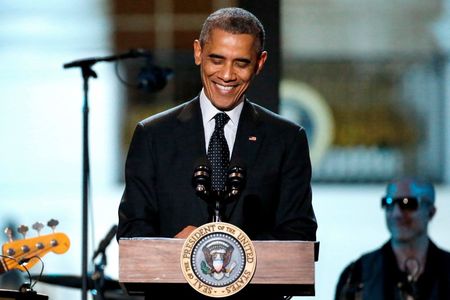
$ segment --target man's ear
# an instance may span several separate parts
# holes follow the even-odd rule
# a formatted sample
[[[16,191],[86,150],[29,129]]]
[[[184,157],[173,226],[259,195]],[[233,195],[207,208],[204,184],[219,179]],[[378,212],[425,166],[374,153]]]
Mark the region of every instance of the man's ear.
[[[258,60],[257,65],[256,74],[259,74],[262,70],[266,60],[267,60],[267,51],[263,51],[260,56]]]
[[[436,212],[436,207],[433,205],[434,206],[430,207],[429,214],[429,219],[431,220],[434,216]]]
[[[197,39],[195,39],[193,44],[194,54],[194,60],[196,65],[200,65],[201,63],[201,54],[202,50],[201,48],[200,41]]]

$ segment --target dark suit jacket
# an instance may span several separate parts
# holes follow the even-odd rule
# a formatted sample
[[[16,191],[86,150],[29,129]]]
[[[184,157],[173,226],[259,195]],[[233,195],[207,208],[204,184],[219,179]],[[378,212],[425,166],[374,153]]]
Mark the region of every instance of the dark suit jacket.
[[[206,160],[205,140],[199,98],[197,97],[192,100],[167,111],[153,116],[144,120],[137,125],[130,146],[125,169],[126,186],[119,209],[119,224],[117,237],[140,237],[147,236],[172,237],[188,225],[199,226],[211,221],[207,203],[197,197],[191,182],[194,169],[201,159]],[[252,240],[270,239],[315,240],[317,225],[312,205],[311,184],[311,169],[307,139],[304,129],[257,105],[245,100],[239,123],[231,161],[243,164],[247,172],[247,180],[244,190],[238,199],[225,205],[222,221],[231,223],[241,228]]]
[[[409,290],[412,286],[407,279],[407,274],[403,272],[398,268],[396,259],[391,245],[391,241],[388,241],[380,248],[363,255],[354,262],[347,266],[341,274],[336,287],[335,296],[335,300],[346,300],[355,299],[374,300],[397,299],[403,299],[402,293],[402,289]],[[419,277],[415,284],[416,292],[418,293],[414,299],[425,299],[429,300],[450,299],[450,253],[439,248],[430,240],[425,264],[423,272]]]

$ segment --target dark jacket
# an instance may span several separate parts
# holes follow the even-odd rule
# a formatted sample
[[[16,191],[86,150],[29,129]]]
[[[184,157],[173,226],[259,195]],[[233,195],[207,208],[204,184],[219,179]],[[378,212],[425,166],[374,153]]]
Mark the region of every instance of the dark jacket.
[[[337,286],[335,296],[335,300],[353,299],[374,300],[391,300],[402,299],[402,291],[407,290],[412,294],[415,294],[415,300],[437,300],[450,299],[450,253],[440,249],[431,241],[429,245],[424,272],[420,276],[417,282],[413,284],[409,283],[406,274],[398,269],[396,259],[391,246],[390,240],[381,247],[381,248],[366,254],[345,268],[340,277]]]
[[[142,121],[137,126],[130,146],[125,169],[126,185],[119,211],[118,237],[172,237],[188,225],[198,226],[211,221],[208,211],[207,203],[197,197],[191,183],[193,172],[199,160],[206,160],[206,150],[199,98],[197,97],[191,101]],[[312,205],[311,181],[311,168],[306,134],[303,128],[261,107],[246,100],[241,114],[231,160],[231,166],[235,163],[243,165],[247,171],[247,179],[242,195],[236,200],[226,205],[222,221],[231,223],[242,229],[252,239],[315,240],[317,225]]]
[[[191,183],[194,169],[200,161],[206,161],[206,149],[200,105],[198,97],[191,101],[142,121],[137,125],[130,146],[125,169],[126,186],[119,209],[119,221],[117,237],[172,237],[188,225],[200,226],[211,221],[208,204],[197,196]],[[306,134],[303,128],[261,107],[246,100],[240,118],[230,164],[237,164],[246,169],[246,183],[239,198],[225,205],[222,220],[239,227],[253,240],[277,239],[282,240],[315,240],[317,225],[312,205],[310,157]],[[164,299],[208,299],[186,285],[178,287],[160,287]],[[247,287],[229,299],[283,299],[276,291],[252,292]],[[157,287],[149,286],[145,299],[155,299]]]

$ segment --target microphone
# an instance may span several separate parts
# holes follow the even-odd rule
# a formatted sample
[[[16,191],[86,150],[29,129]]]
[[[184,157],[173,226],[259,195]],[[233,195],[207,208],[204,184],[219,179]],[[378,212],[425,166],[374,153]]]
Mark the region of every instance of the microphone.
[[[142,67],[138,75],[138,88],[147,92],[153,92],[162,90],[166,85],[168,81],[173,75],[173,71],[168,68],[159,67],[151,63],[151,56],[146,56],[146,63],[144,67]]]
[[[128,52],[116,55],[101,57],[96,57],[78,60],[68,63],[67,63],[62,66],[66,69],[68,68],[79,67],[86,67],[91,66],[96,63],[99,62],[104,61],[108,62],[113,61],[130,58],[145,57],[151,57],[151,53],[147,50],[143,49],[130,49]]]
[[[115,235],[116,235],[118,226],[114,224],[105,237],[100,243],[92,258],[93,261],[100,253],[104,253],[107,247]]]
[[[210,194],[211,184],[211,169],[206,162],[202,164],[198,165],[194,170],[193,176],[192,179],[192,184],[194,188],[197,195],[198,196],[204,200],[208,200],[209,194]]]
[[[141,68],[137,77],[138,83],[136,84],[131,84],[122,79],[118,73],[117,66],[116,68],[116,72],[121,82],[127,84],[125,85],[136,87],[147,92],[155,92],[163,89],[173,74],[172,69],[160,67],[152,64],[152,54],[147,50],[138,48],[136,49],[131,49],[127,52],[121,54],[102,57],[96,57],[78,60],[63,65],[64,69],[76,67],[81,67],[83,71],[83,76],[90,76],[97,78],[96,73],[91,68],[96,62],[109,62],[132,58],[145,58],[145,66]]]
[[[228,196],[229,197],[237,197],[242,191],[245,185],[246,181],[246,170],[242,167],[237,165],[233,165],[229,170],[226,185],[227,190],[229,191]]]
[[[419,260],[414,257],[410,257],[405,260],[404,265],[405,272],[407,276],[400,288],[406,294],[411,296],[415,299],[417,298],[418,292],[417,280],[420,274],[421,266]]]

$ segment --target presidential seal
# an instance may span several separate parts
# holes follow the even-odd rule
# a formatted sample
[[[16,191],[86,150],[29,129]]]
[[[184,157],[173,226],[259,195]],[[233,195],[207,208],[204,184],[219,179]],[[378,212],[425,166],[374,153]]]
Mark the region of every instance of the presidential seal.
[[[202,225],[192,232],[186,239],[182,248],[180,261],[183,274],[188,283],[198,292],[207,296],[219,298],[229,296],[238,292],[250,282],[254,274],[256,267],[256,253],[253,244],[247,235],[237,227],[231,224],[222,222],[213,222]]]

